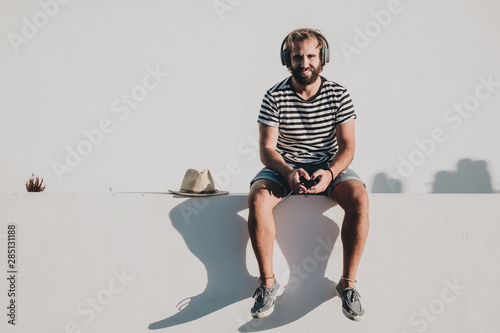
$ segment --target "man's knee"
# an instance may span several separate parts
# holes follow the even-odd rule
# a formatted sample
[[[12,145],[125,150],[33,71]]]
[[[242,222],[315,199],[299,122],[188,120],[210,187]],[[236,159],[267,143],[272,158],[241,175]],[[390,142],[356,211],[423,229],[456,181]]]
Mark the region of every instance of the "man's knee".
[[[336,201],[344,210],[351,210],[360,213],[367,213],[369,205],[369,198],[366,189],[362,183],[356,180],[349,180],[339,184],[332,191],[332,199]]]
[[[363,184],[358,181],[357,186],[353,187],[352,194],[352,200],[357,206],[365,208],[368,208],[369,200],[368,195],[366,189]]]
[[[283,197],[283,192],[279,186],[275,183],[269,180],[265,179],[261,179],[254,182],[251,187],[248,198],[248,202],[250,210],[254,210],[257,208],[273,208]]]

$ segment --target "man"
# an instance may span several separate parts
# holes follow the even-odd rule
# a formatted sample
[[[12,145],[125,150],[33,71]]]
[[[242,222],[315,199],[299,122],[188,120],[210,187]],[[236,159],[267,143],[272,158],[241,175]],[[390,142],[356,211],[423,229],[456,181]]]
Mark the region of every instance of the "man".
[[[249,210],[248,227],[252,245],[260,271],[260,285],[254,293],[255,303],[250,312],[254,318],[263,318],[272,313],[280,288],[273,271],[273,246],[276,232],[273,211],[274,207],[290,194],[323,194],[338,203],[345,211],[341,232],[343,247],[343,273],[335,289],[342,302],[343,313],[352,320],[361,320],[364,314],[359,295],[355,287],[357,268],[362,255],[368,232],[368,197],[364,184],[357,174],[348,167],[353,159],[355,147],[354,122],[356,117],[349,94],[345,88],[320,76],[324,64],[328,62],[329,52],[327,40],[317,31],[312,29],[296,29],[287,36],[282,45],[282,61],[293,75],[268,90],[264,97],[259,115],[259,144],[261,160],[265,166],[252,181],[249,196]],[[318,182],[310,188],[306,187],[304,179]]]

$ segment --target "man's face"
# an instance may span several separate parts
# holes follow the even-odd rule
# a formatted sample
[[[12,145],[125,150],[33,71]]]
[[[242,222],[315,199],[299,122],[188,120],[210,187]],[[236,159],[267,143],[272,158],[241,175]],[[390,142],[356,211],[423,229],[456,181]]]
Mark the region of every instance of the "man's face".
[[[321,63],[320,54],[320,48],[318,47],[318,41],[315,39],[307,39],[300,41],[294,41],[290,54],[291,62],[291,72],[294,79],[301,85],[305,86],[314,83],[318,78],[323,68]]]

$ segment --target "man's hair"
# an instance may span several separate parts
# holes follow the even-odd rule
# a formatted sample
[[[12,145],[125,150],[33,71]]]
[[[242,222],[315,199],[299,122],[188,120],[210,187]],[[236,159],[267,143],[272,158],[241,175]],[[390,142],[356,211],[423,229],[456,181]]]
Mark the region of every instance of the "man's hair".
[[[293,31],[286,37],[285,44],[285,50],[288,55],[290,55],[294,40],[295,41],[301,41],[309,39],[316,39],[318,42],[317,48],[325,48],[326,42],[320,31],[315,29],[307,28],[301,28]]]

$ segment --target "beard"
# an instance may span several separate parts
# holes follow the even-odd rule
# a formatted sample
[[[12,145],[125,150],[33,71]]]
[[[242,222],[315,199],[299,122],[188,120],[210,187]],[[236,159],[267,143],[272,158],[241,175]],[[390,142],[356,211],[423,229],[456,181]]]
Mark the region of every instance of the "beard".
[[[320,64],[317,69],[311,66],[307,68],[298,67],[296,68],[291,68],[291,72],[294,79],[301,85],[306,86],[311,84],[315,82],[318,78],[322,70],[322,64]],[[310,76],[301,73],[305,70],[310,70]]]

